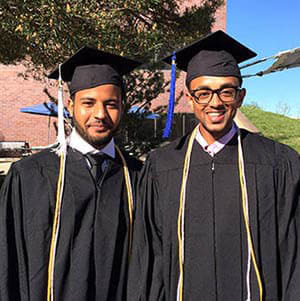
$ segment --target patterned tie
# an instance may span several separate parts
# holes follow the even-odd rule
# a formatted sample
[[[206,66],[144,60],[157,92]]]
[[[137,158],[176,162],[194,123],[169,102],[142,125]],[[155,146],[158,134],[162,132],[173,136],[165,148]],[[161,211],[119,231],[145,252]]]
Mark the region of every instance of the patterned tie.
[[[88,160],[91,165],[91,172],[96,182],[97,184],[101,178],[103,174],[102,167],[102,165],[105,159],[105,155],[101,154],[86,154],[86,156],[88,159]]]

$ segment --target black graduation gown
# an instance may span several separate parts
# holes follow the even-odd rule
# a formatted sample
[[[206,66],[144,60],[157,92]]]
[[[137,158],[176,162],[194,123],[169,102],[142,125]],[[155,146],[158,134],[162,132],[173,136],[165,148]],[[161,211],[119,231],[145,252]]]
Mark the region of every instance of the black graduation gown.
[[[124,300],[127,279],[129,219],[126,187],[123,174],[122,163],[119,158],[109,161],[101,186],[97,190],[84,156],[70,148],[67,155],[65,185],[62,204],[61,223],[55,265],[55,300]],[[0,216],[0,301],[9,300],[13,301],[24,300],[37,301],[46,300],[49,253],[55,203],[56,199],[56,187],[59,171],[59,160],[55,153],[47,150],[15,163],[10,170],[1,189]],[[136,184],[137,172],[141,166],[140,161],[129,159],[128,166],[131,174],[132,186]]]
[[[212,159],[195,140],[193,145],[190,169],[187,185],[185,216],[184,300],[214,300],[223,301],[234,300],[238,301],[246,299],[247,240],[242,211],[242,202],[237,163],[237,136]],[[298,154],[287,146],[279,144],[261,136],[242,131],[242,137],[250,212],[250,224],[257,261],[262,277],[264,292],[264,300],[277,300],[292,301],[300,300],[300,242],[299,189],[300,174]],[[128,295],[130,300],[176,300],[177,285],[179,276],[178,255],[177,223],[182,173],[189,135],[162,148],[151,153],[142,174],[141,185],[141,200],[138,204],[136,222],[134,229],[133,252],[130,266]],[[251,265],[251,300],[259,300],[259,292],[253,265]]]

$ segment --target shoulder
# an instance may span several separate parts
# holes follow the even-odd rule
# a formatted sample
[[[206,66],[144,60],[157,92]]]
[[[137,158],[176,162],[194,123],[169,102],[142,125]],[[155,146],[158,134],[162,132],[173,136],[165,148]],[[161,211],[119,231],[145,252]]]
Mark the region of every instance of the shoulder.
[[[58,165],[58,158],[56,154],[50,149],[48,149],[32,155],[28,157],[22,159],[13,164],[12,168],[17,171],[22,172],[28,172],[35,169],[45,168],[52,168],[50,167],[56,168]]]
[[[258,161],[266,164],[270,164],[278,166],[283,162],[292,161],[299,164],[299,154],[293,149],[289,146],[275,141],[271,139],[258,134],[251,133],[247,131],[243,130],[242,135],[245,142],[246,152],[251,154],[251,157]]]
[[[143,162],[140,160],[128,154],[127,152],[123,151],[122,152],[122,153],[129,169],[129,170],[138,172],[139,171],[141,170],[143,166]]]
[[[176,169],[181,169],[183,162],[188,142],[190,135],[188,134],[173,141],[161,147],[150,152],[146,161],[147,166],[152,166],[157,172],[161,172]]]
[[[188,139],[190,136],[190,134],[187,134],[187,135],[180,137],[173,141],[165,144],[165,145],[158,148],[151,152],[157,156],[165,156],[163,155],[168,154],[171,152],[175,152],[175,153],[183,149],[188,141]]]

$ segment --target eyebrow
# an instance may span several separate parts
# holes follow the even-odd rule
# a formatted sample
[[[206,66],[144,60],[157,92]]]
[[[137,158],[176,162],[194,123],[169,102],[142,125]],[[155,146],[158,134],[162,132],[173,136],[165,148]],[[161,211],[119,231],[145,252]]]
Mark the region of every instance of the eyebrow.
[[[222,85],[217,89],[216,90],[218,90],[225,88],[238,88],[239,86],[240,85],[235,85],[228,83],[226,83]],[[212,87],[206,86],[199,86],[195,89],[191,90],[192,91],[204,89],[203,90],[207,89],[205,90],[215,90],[215,89],[210,88]]]
[[[114,101],[112,102],[117,102],[122,101],[118,98],[110,98],[103,101],[104,102],[109,102]]]
[[[110,98],[105,100],[104,99],[103,103],[112,102],[118,102],[121,101],[119,102],[123,101],[118,98]],[[87,101],[85,100],[96,102],[97,100],[95,98],[91,97],[83,97],[78,100],[83,101]]]
[[[96,101],[96,99],[92,97],[83,97],[78,100],[82,101],[87,100],[92,101]]]

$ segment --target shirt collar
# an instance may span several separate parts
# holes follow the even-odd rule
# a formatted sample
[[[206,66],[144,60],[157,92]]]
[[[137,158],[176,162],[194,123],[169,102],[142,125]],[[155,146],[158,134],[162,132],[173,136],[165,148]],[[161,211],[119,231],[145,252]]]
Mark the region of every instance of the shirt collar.
[[[235,123],[234,122],[229,132],[223,136],[218,140],[217,140],[213,143],[209,145],[208,144],[200,132],[200,130],[197,131],[196,138],[197,142],[200,144],[204,151],[205,151],[212,157],[222,150],[227,143],[231,140],[236,133],[237,131],[237,127]]]
[[[88,153],[95,154],[102,153],[107,155],[113,158],[115,158],[115,145],[113,137],[108,144],[100,150],[95,148],[91,145],[79,135],[79,134],[74,127],[69,137],[69,146],[75,149],[80,152],[84,155]]]

